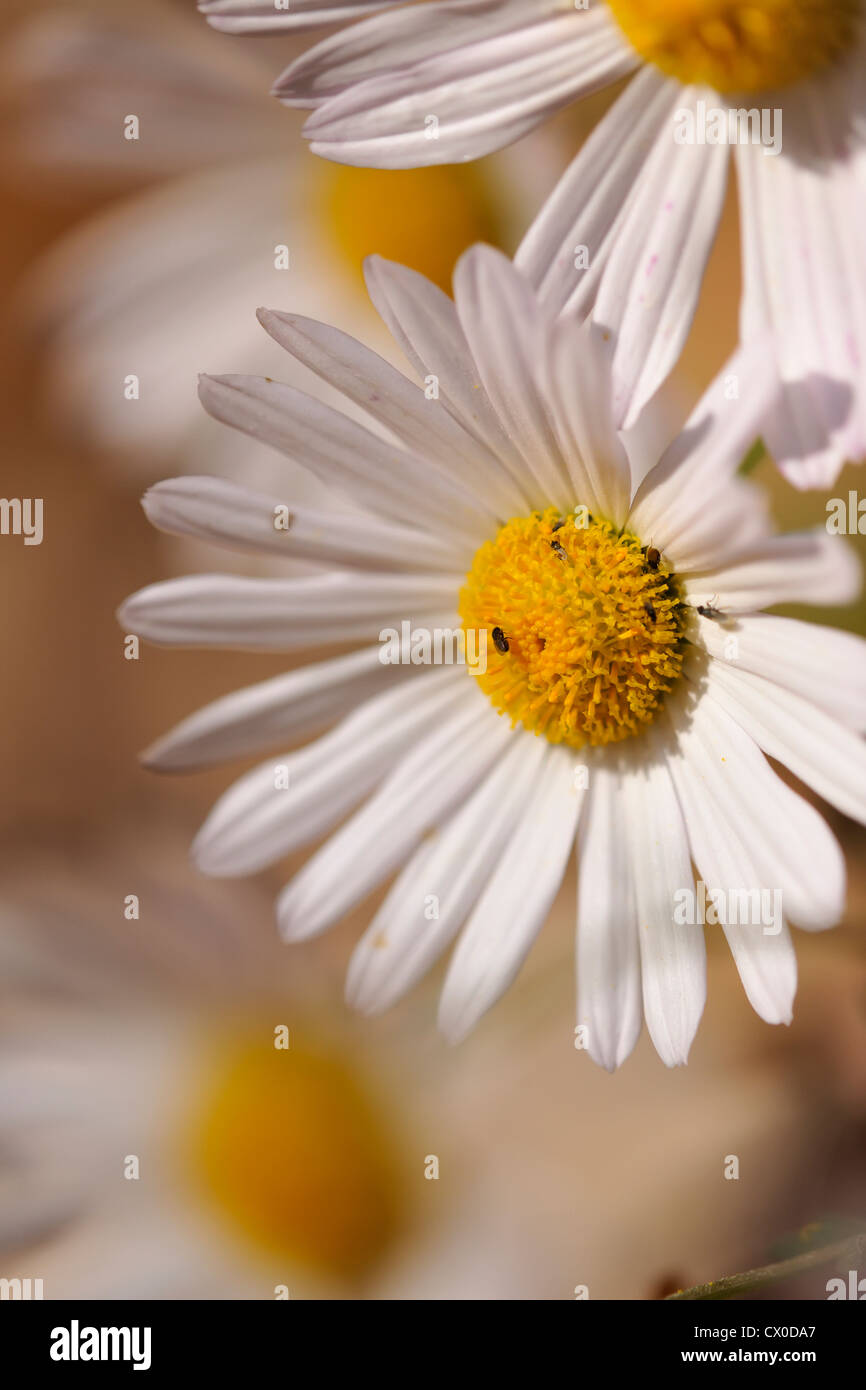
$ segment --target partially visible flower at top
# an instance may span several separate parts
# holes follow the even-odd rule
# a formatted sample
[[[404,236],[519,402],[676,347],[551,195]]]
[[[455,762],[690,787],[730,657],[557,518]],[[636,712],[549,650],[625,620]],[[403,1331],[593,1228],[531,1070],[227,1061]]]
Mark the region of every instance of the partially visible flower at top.
[[[109,193],[113,201],[82,221],[33,262],[16,298],[22,331],[36,337],[46,398],[61,427],[94,442],[139,481],[145,468],[148,482],[169,467],[230,473],[237,465],[237,444],[203,416],[194,394],[198,372],[229,354],[244,371],[269,373],[280,357],[258,330],[250,306],[286,301],[311,312],[314,304],[361,335],[374,336],[381,327],[364,294],[361,261],[374,248],[408,260],[447,286],[458,255],[475,240],[510,241],[523,233],[543,187],[565,167],[565,154],[553,132],[520,157],[494,160],[496,167],[385,172],[355,170],[306,160],[287,120],[262,89],[267,60],[286,59],[285,40],[272,42],[263,53],[228,43],[190,16],[149,0],[127,15],[44,13],[11,29],[0,49],[4,97],[0,117],[5,176],[47,198]],[[261,487],[273,482],[271,452],[246,447]],[[139,122],[134,139],[126,138],[129,115]],[[387,335],[381,331],[376,347],[389,351]],[[296,487],[315,485],[298,472]]]
[[[758,143],[737,143],[734,152],[739,182],[744,273],[740,337],[748,342],[771,330],[783,394],[764,430],[767,445],[790,481],[804,488],[830,484],[844,463],[866,458],[866,34],[862,0],[685,0],[592,0],[433,0],[420,4],[326,6],[302,0],[285,13],[257,0],[199,0],[211,24],[234,33],[289,30],[386,9],[322,41],[290,65],[276,83],[275,94],[287,104],[314,108],[304,129],[314,152],[336,161],[391,168],[470,160],[516,140],[569,102],[641,69],[575,161],[517,258],[551,306],[580,305],[603,323],[627,296],[661,367],[670,368],[683,347],[719,221],[729,164],[727,143],[679,145],[674,135],[682,112],[695,123],[701,105],[778,116],[781,149],[774,158]],[[586,247],[589,261],[574,261],[577,247]],[[812,376],[807,392],[796,386]]]
[[[442,995],[440,1024],[451,1039],[462,1038],[514,979],[547,914],[575,845],[578,859],[578,1018],[593,1058],[612,1069],[632,1051],[644,1021],[666,1064],[685,1062],[706,996],[704,930],[677,917],[677,898],[703,883],[739,894],[779,889],[787,920],[809,930],[836,923],[845,897],[842,853],[822,817],[774,773],[764,754],[777,759],[844,813],[866,820],[866,750],[858,734],[866,709],[866,642],[759,610],[785,601],[836,602],[852,598],[860,579],[846,543],[825,533],[772,536],[756,489],[736,474],[774,395],[774,375],[760,351],[744,353],[710,389],[677,439],[653,443],[645,427],[621,431],[613,402],[612,339],[596,326],[549,315],[514,265],[491,248],[475,247],[457,265],[454,302],[414,271],[372,257],[366,270],[372,299],[426,390],[339,330],[299,316],[260,310],[262,325],[290,353],[368,413],[369,428],[278,381],[236,376],[204,377],[200,395],[210,414],[281,451],[335,489],[332,505],[317,511],[209,478],[173,480],[150,489],[144,507],[157,527],[235,548],[300,557],[322,567],[305,579],[255,580],[211,573],[155,584],[130,597],[119,614],[124,628],[160,644],[294,650],[345,642],[357,648],[226,697],[187,719],[144,755],[149,767],[177,771],[321,736],[248,772],[219,801],[193,846],[198,867],[215,875],[247,874],[328,836],[281,895],[276,913],[286,941],[321,933],[399,870],[354,955],[347,990],[352,1004],[374,1013],[404,994],[460,932]],[[769,1023],[790,1020],[797,973],[789,928],[729,920],[724,929],[750,1002]],[[411,629],[456,628],[487,639],[487,665],[473,677],[464,666],[382,665],[377,635],[408,623]],[[634,349],[622,407],[627,410],[645,363]],[[366,512],[348,516],[338,493]]]

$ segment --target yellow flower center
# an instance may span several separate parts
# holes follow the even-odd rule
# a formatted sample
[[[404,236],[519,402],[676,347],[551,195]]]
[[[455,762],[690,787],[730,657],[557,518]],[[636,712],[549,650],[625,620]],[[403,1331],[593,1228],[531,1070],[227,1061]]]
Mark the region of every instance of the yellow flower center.
[[[721,92],[748,92],[786,86],[811,76],[839,59],[854,39],[862,0],[609,0],[610,8],[626,38],[641,57],[686,84],[706,84]]]
[[[475,164],[438,166],[406,170],[374,170],[319,161],[322,224],[336,240],[337,251],[359,275],[365,256],[375,253],[420,271],[450,294],[452,270],[462,252],[477,241],[499,243],[501,236],[494,195],[482,171]]]
[[[226,1223],[260,1250],[291,1267],[299,1264],[320,1274],[353,1277],[363,1273],[377,1260],[394,1234],[398,1204],[395,1174],[379,1118],[352,1072],[337,1059],[293,1044],[288,1050],[277,1049],[266,1025],[220,1036],[207,1051],[204,1077],[191,1127],[187,1117],[184,1165],[197,1190],[204,1192]]]
[[[487,670],[477,678],[498,711],[552,741],[576,747],[611,744],[636,734],[654,719],[683,666],[685,611],[675,577],[655,548],[578,508],[570,518],[553,508],[511,519],[477,551],[458,604],[464,628],[487,633]]]

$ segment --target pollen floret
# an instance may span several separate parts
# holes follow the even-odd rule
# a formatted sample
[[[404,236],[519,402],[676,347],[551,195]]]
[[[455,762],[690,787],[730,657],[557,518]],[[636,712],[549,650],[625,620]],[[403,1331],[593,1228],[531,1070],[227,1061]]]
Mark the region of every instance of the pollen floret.
[[[647,61],[686,84],[706,84],[721,92],[752,91],[785,86],[808,78],[840,58],[855,39],[861,0],[608,0],[615,18],[633,48]]]
[[[487,666],[477,679],[497,710],[552,741],[576,747],[611,744],[635,734],[652,721],[682,671],[686,611],[674,576],[662,557],[647,559],[647,548],[638,537],[578,509],[565,519],[556,507],[511,519],[478,550],[458,603],[464,629],[487,630]],[[507,652],[493,638],[493,629],[499,628],[507,642]]]

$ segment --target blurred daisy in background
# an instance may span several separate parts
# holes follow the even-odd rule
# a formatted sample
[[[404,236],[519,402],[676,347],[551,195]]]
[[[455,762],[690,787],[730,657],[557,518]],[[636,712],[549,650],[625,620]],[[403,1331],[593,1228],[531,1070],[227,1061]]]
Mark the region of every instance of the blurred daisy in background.
[[[46,858],[51,879],[27,862],[9,868],[0,920],[4,1021],[0,1036],[0,1273],[11,1276],[24,1258],[36,1264],[47,1298],[189,1298],[378,1297],[388,1269],[400,1267],[414,1241],[421,1241],[432,1264],[451,1241],[461,1250],[465,1177],[449,1172],[446,1202],[431,1201],[433,1220],[424,1215],[426,1143],[437,1133],[444,1156],[454,1142],[434,1057],[402,1023],[392,1029],[390,1046],[363,1045],[329,1003],[333,970],[323,952],[285,971],[269,934],[256,930],[257,892],[226,897],[189,884],[170,844],[152,829],[140,837],[103,843],[94,863],[78,854],[74,868],[60,852]],[[485,1276],[495,1297],[515,1293],[516,1268],[498,1270],[491,1250]],[[457,1288],[473,1266],[466,1252],[466,1270],[451,1274]],[[133,917],[124,888],[138,888]]]
[[[303,159],[300,139],[261,90],[263,69],[274,57],[274,43],[239,47],[206,30],[197,19],[153,1],[131,15],[46,13],[11,32],[2,50],[3,94],[0,123],[3,148],[14,152],[14,177],[41,197],[74,199],[88,189],[114,200],[73,228],[32,265],[16,300],[23,333],[39,342],[45,401],[65,429],[75,428],[117,461],[153,479],[170,466],[224,472],[238,466],[238,451],[201,414],[194,389],[200,369],[241,361],[249,371],[267,373],[276,361],[249,313],[259,303],[325,304],[329,315],[370,336],[378,330],[362,288],[361,261],[376,246],[419,265],[437,282],[447,283],[458,254],[477,238],[513,243],[550,180],[565,166],[564,152],[554,131],[520,154],[484,168],[391,172],[344,169]],[[275,483],[273,455],[248,444],[242,460],[253,483]],[[298,470],[291,475],[299,496],[313,483]],[[136,138],[125,138],[130,115],[138,119]],[[137,377],[138,398],[128,398],[129,376]]]
[[[772,350],[783,391],[763,430],[767,445],[788,479],[799,487],[825,487],[846,463],[866,457],[866,83],[866,30],[861,0],[694,0],[672,6],[664,0],[618,0],[577,6],[565,0],[437,0],[420,6],[396,4],[327,38],[291,64],[275,84],[275,94],[287,104],[314,108],[304,130],[314,152],[348,164],[395,168],[469,161],[518,139],[569,103],[633,72],[638,73],[571,167],[518,261],[551,307],[576,306],[605,326],[626,297],[662,377],[677,359],[690,328],[704,269],[718,228],[728,175],[728,139],[702,142],[694,135],[710,108],[755,113],[733,145],[740,196],[744,278],[740,329],[746,343],[773,333]],[[278,32],[362,14],[371,7],[301,5],[284,14],[257,0],[199,0],[210,24],[233,33]],[[659,383],[648,376],[633,400],[634,417]],[[775,121],[772,148],[761,125],[762,113]],[[674,131],[686,119],[693,135],[679,144]]]
[[[152,768],[177,771],[331,732],[246,774],[218,803],[193,846],[199,868],[216,875],[249,874],[330,834],[278,900],[279,929],[287,941],[320,934],[399,870],[350,965],[348,998],[365,1013],[384,1009],[410,988],[460,932],[442,995],[440,1024],[451,1039],[462,1039],[515,978],[556,894],[576,842],[578,858],[578,1017],[594,1059],[611,1070],[632,1052],[644,1022],[667,1065],[685,1063],[705,1002],[703,926],[675,920],[675,901],[695,880],[730,890],[780,888],[786,919],[809,930],[834,926],[844,908],[843,855],[823,819],[769,767],[769,754],[847,815],[864,819],[866,644],[856,637],[760,613],[781,602],[842,603],[859,591],[859,569],[844,541],[825,532],[772,536],[760,493],[736,474],[774,397],[775,377],[760,351],[734,359],[673,440],[616,427],[631,398],[616,395],[610,338],[597,327],[547,315],[526,280],[501,253],[479,246],[460,258],[451,299],[416,272],[372,257],[367,274],[372,299],[426,390],[341,331],[298,316],[262,311],[262,324],[286,350],[368,412],[369,429],[286,384],[242,376],[203,379],[202,400],[211,415],[278,449],[371,512],[370,518],[293,506],[287,530],[274,525],[288,501],[208,478],[174,480],[149,491],[144,506],[157,527],[234,548],[319,562],[322,572],[289,581],[200,574],[150,586],[126,601],[119,618],[125,630],[164,644],[286,651],[343,642],[359,649],[226,697],[187,720],[144,755]],[[768,1023],[789,1022],[797,980],[793,943],[781,920],[773,933],[729,920],[724,930],[751,1004]],[[382,663],[381,635],[405,624],[428,633],[461,631],[487,655],[480,667]],[[635,347],[625,355],[638,390],[645,362]]]
[[[132,832],[5,855],[0,914],[0,1278],[42,1278],[44,1298],[161,1298],[568,1299],[584,1284],[592,1297],[652,1298],[673,1287],[759,1262],[778,1235],[822,1208],[814,1190],[842,1170],[865,1098],[852,1089],[857,1038],[849,1032],[864,966],[851,949],[813,961],[822,983],[811,993],[799,1064],[782,1069],[775,1049],[741,1009],[734,980],[721,971],[700,1043],[702,1067],[671,1077],[646,1047],[617,1082],[617,1105],[610,1105],[608,1076],[582,1064],[567,1022],[567,914],[533,955],[519,1001],[463,1050],[459,1067],[417,1018],[417,1004],[372,1023],[340,1014],[337,956],[327,937],[286,957],[267,928],[261,883],[219,885],[189,879],[172,830],[141,826]],[[721,1157],[733,1148],[742,1157],[743,1181],[724,1183]],[[846,1060],[844,1104],[840,1071],[818,1067],[832,1040]],[[124,915],[130,888],[138,890],[140,918]],[[290,1048],[274,1048],[277,1029],[287,1026]],[[427,1179],[431,1155],[439,1159],[438,1178]]]

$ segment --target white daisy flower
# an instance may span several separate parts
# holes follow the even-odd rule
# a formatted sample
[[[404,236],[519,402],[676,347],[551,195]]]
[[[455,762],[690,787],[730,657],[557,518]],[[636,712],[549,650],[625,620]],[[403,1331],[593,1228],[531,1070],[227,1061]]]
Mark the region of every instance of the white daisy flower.
[[[546,315],[528,283],[501,253],[477,246],[457,264],[454,302],[414,271],[374,258],[367,264],[371,298],[425,386],[424,390],[337,329],[287,314],[261,311],[262,324],[285,349],[369,412],[371,429],[271,379],[204,377],[200,395],[209,413],[308,467],[335,490],[333,508],[315,511],[211,478],[166,481],[148,492],[144,508],[157,527],[227,546],[318,560],[322,573],[288,581],[205,574],[156,584],[129,598],[119,614],[123,627],[159,644],[289,650],[346,642],[356,648],[219,700],[159,741],[144,760],[158,770],[181,770],[328,733],[245,774],[218,802],[193,846],[198,867],[215,875],[247,874],[327,836],[279,898],[276,915],[285,941],[315,937],[400,871],[352,958],[347,997],[357,1008],[375,1013],[403,995],[459,933],[441,1000],[440,1025],[453,1041],[464,1036],[514,979],[554,899],[573,848],[578,855],[578,1020],[593,1058],[612,1069],[632,1051],[644,1020],[665,1063],[684,1063],[705,1002],[704,931],[677,918],[696,881],[732,893],[779,890],[786,920],[810,930],[836,923],[845,897],[842,855],[824,820],[769,767],[768,754],[846,814],[866,819],[866,757],[857,730],[866,708],[866,645],[855,637],[760,612],[783,601],[847,602],[860,582],[845,542],[826,533],[773,537],[753,487],[735,475],[771,403],[775,377],[762,352],[742,354],[711,387],[676,440],[662,444],[613,423],[612,344],[600,328]],[[788,926],[736,922],[724,927],[749,1000],[769,1023],[790,1020],[797,969]],[[457,630],[487,646],[486,666],[382,664],[383,632]],[[340,493],[370,514],[346,516]],[[644,366],[633,353],[635,389]]]
[[[624,302],[641,325],[661,378],[678,356],[690,326],[704,268],[718,225],[728,174],[728,142],[735,144],[744,266],[740,335],[745,342],[772,329],[782,396],[764,431],[767,445],[790,481],[805,487],[830,484],[844,462],[866,457],[866,275],[866,33],[862,0],[692,0],[672,6],[664,0],[439,0],[421,5],[396,5],[321,42],[282,73],[274,91],[286,103],[314,108],[304,130],[315,153],[347,163],[394,167],[473,159],[518,138],[566,104],[641,69],[582,151],[516,259],[550,305],[580,304],[608,328],[619,331]],[[362,14],[369,6],[292,5],[289,15],[254,0],[200,0],[210,23],[232,32],[287,28]],[[718,109],[726,134],[694,135]],[[639,410],[654,383],[648,379],[633,402]],[[728,135],[732,113],[739,133]]]

